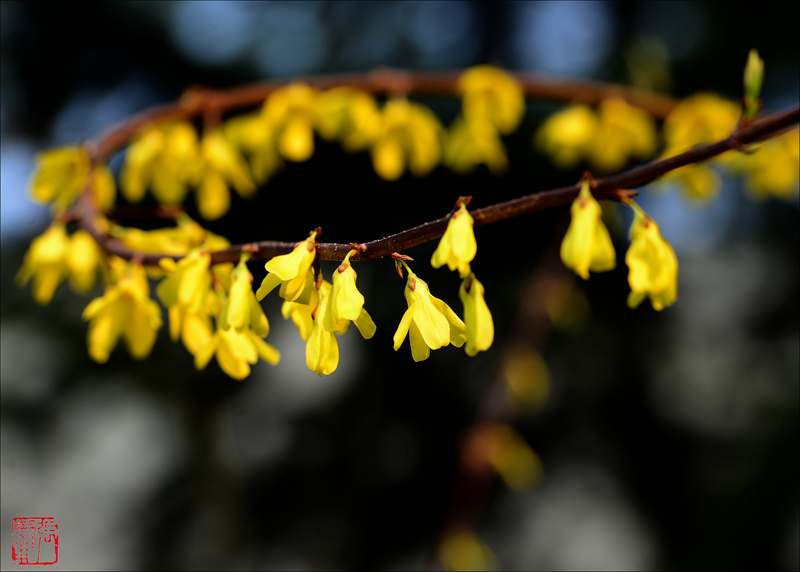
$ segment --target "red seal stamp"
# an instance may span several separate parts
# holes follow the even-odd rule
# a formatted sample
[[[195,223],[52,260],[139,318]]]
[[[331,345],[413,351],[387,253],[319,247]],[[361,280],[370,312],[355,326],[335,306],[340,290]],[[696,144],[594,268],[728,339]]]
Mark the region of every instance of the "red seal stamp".
[[[55,564],[58,560],[59,528],[53,517],[18,517],[12,519],[12,559],[19,565],[46,565]]]

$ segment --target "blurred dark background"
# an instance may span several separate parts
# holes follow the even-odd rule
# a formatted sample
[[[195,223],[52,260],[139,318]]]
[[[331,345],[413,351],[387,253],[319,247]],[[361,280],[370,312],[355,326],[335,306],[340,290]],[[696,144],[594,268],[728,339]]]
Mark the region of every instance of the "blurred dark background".
[[[259,363],[242,383],[226,377],[214,362],[198,373],[183,346],[169,342],[165,326],[148,361],[134,362],[121,346],[102,367],[88,358],[81,312],[89,300],[63,287],[44,308],[12,283],[30,240],[47,227],[47,209],[26,199],[34,154],[49,147],[77,143],[138,110],[177,98],[191,84],[228,87],[261,79],[376,68],[457,69],[480,63],[651,87],[680,96],[710,90],[738,100],[746,53],[755,46],[766,62],[765,109],[778,110],[798,102],[800,77],[796,36],[799,8],[785,3],[650,2],[645,3],[309,2],[159,2],[38,4],[3,1],[0,5],[2,170],[2,442],[2,567],[10,569],[10,524],[13,516],[54,516],[61,528],[60,565],[74,569],[234,568],[239,569],[436,569],[435,548],[459,474],[458,439],[471,423],[509,348],[531,338],[551,369],[550,397],[540,412],[516,417],[515,427],[542,459],[545,478],[531,491],[513,492],[497,481],[481,514],[479,532],[505,569],[799,569],[800,565],[798,248],[798,201],[754,203],[745,197],[737,180],[727,178],[720,198],[702,210],[685,202],[675,189],[644,190],[640,202],[675,248],[680,263],[679,302],[662,312],[626,309],[626,212],[618,215],[618,269],[576,284],[591,309],[579,326],[542,335],[528,316],[542,274],[564,275],[551,262],[568,219],[566,207],[477,229],[478,253],[472,267],[484,284],[497,331],[492,349],[472,359],[452,347],[434,351],[426,362],[413,364],[407,343],[395,354],[391,338],[404,311],[403,286],[389,260],[357,265],[359,284],[379,331],[367,342],[353,332],[339,338],[341,361],[336,373],[322,379],[304,367],[304,344],[273,294],[263,303],[273,329],[267,340],[283,352],[278,367]],[[375,176],[367,153],[350,155],[320,140],[309,164],[289,164],[248,204],[236,197],[230,215],[206,226],[234,241],[299,240],[321,225],[325,242],[367,242],[444,215],[459,195],[474,195],[473,207],[574,182],[582,171],[558,172],[530,147],[535,126],[558,106],[531,101],[520,129],[506,139],[511,165],[507,175],[493,178],[482,166],[465,178],[439,168],[426,178],[387,183]],[[455,274],[428,266],[435,243],[408,251],[433,293],[461,313]],[[461,109],[456,98],[423,98],[447,125]],[[250,268],[259,282],[266,273],[258,263]],[[327,277],[336,265],[322,263]]]

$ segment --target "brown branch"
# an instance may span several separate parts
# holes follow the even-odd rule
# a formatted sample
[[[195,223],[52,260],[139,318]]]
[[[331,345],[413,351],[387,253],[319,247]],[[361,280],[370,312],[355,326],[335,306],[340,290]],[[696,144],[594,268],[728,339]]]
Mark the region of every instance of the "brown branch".
[[[364,73],[301,77],[288,80],[278,80],[224,90],[202,87],[191,87],[179,101],[147,110],[109,128],[86,144],[94,163],[105,162],[114,153],[126,145],[139,130],[155,121],[190,119],[200,116],[218,117],[227,112],[260,106],[273,91],[292,83],[303,83],[322,90],[345,86],[349,86],[377,95],[403,95],[412,94],[453,95],[459,93],[458,78],[461,72],[414,72],[384,68]],[[538,74],[509,72],[518,79],[526,96],[542,99],[596,104],[605,99],[619,97],[661,119],[665,118],[677,103],[676,99],[665,95],[619,85],[564,78]]]
[[[699,147],[669,158],[655,161],[597,181],[592,192],[597,199],[619,200],[618,190],[638,187],[653,181],[671,171],[690,164],[701,162],[730,150],[740,150],[744,145],[768,138],[797,124],[800,119],[800,108],[796,106],[788,110],[773,115],[736,130],[732,135],[721,141]],[[540,192],[470,211],[476,226],[498,222],[530,213],[571,203],[579,193],[580,185],[574,185]],[[448,217],[443,217],[387,237],[362,244],[365,249],[350,256],[353,261],[379,259],[441,237],[447,227]],[[160,258],[180,259],[182,257],[139,253],[132,250],[115,238],[101,232],[96,225],[97,208],[92,201],[90,189],[86,189],[76,207],[76,218],[107,252],[125,259],[139,258],[143,264],[157,265]],[[296,242],[263,241],[229,247],[211,254],[212,264],[238,261],[242,252],[246,250],[252,252],[251,260],[269,260],[275,256],[291,252]],[[317,243],[317,258],[324,260],[342,260],[352,248],[351,244]]]

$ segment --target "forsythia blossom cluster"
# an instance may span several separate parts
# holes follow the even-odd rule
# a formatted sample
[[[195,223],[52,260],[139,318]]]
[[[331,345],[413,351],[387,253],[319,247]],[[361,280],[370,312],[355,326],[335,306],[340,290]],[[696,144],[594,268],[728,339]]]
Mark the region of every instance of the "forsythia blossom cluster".
[[[270,329],[260,301],[278,287],[283,318],[292,320],[306,344],[306,365],[321,376],[333,373],[340,363],[337,336],[344,335],[353,323],[366,340],[375,334],[376,326],[357,287],[353,263],[365,247],[354,246],[327,282],[316,260],[318,231],[265,264],[267,274],[255,292],[246,251],[237,263],[212,264],[213,253],[231,246],[224,237],[211,233],[177,209],[192,189],[201,217],[219,219],[232,206],[231,189],[247,200],[286,162],[304,162],[314,155],[316,135],[339,143],[348,152],[369,151],[374,171],[385,181],[397,180],[407,172],[422,178],[441,163],[461,174],[482,164],[495,174],[507,168],[508,156],[501,137],[514,132],[525,114],[524,89],[512,75],[491,66],[477,66],[462,73],[457,86],[463,98],[462,112],[447,131],[431,109],[395,94],[381,104],[370,94],[349,86],[323,90],[297,82],[273,90],[257,111],[223,120],[209,113],[201,132],[189,121],[150,122],[131,138],[120,173],[121,192],[129,202],[142,201],[148,189],[176,222],[172,227],[149,230],[123,227],[106,219],[117,195],[114,177],[92,146],[63,147],[40,153],[29,185],[32,199],[49,204],[57,220],[31,244],[15,280],[20,286],[32,282],[33,298],[46,305],[66,280],[76,292],[90,293],[101,275],[104,293],[90,302],[82,315],[88,323],[88,351],[93,360],[105,362],[122,337],[132,357],[140,359],[150,354],[162,322],[160,306],[150,298],[149,279],[160,280],[155,293],[167,310],[170,339],[183,342],[198,369],[204,369],[214,356],[224,373],[238,380],[247,376],[259,358],[274,365],[280,361],[279,351],[265,341]],[[408,336],[414,361],[428,359],[431,350],[453,344],[473,356],[492,347],[495,328],[482,285],[471,268],[477,252],[473,217],[467,209],[470,198],[461,197],[448,218],[447,227],[430,261],[434,268],[445,266],[459,274],[463,319],[437,297],[395,252],[396,263],[408,272],[404,294],[408,306],[392,339],[396,351]],[[631,158],[647,159],[656,153],[658,140],[653,117],[619,98],[607,98],[594,107],[576,103],[546,119],[533,140],[560,167],[569,168],[584,160],[605,173],[621,169]],[[670,157],[699,145],[721,140],[756,116],[764,64],[753,54],[745,78],[747,94],[745,118],[736,104],[712,94],[699,94],[679,102],[664,121],[662,157]],[[633,200],[621,199],[635,211],[626,258],[630,290],[628,305],[634,309],[647,297],[656,311],[672,305],[677,297],[678,259],[661,234],[659,227]],[[742,175],[746,189],[755,197],[796,197],[800,172],[800,132],[797,128],[746,149],[747,153],[729,152],[716,161],[720,167]],[[560,248],[561,260],[585,281],[591,273],[610,271],[617,265],[615,248],[587,178],[571,207],[571,222]],[[695,163],[669,173],[693,199],[707,199],[716,193],[721,183],[714,169]],[[99,229],[103,247],[121,244],[135,251],[130,262],[104,252],[95,240]],[[67,232],[67,224],[92,216],[96,230]],[[74,205],[83,192],[90,201]]]
[[[657,140],[654,120],[648,113],[627,103],[621,99],[605,99],[599,105],[596,111],[584,104],[574,105],[549,117],[538,131],[534,139],[535,146],[550,156],[555,164],[563,169],[575,166],[580,160],[586,159],[600,172],[612,172],[624,167],[630,157],[645,159],[655,154]]]
[[[457,172],[464,173],[471,171],[477,164],[484,164],[494,173],[501,173],[506,169],[508,162],[506,150],[499,135],[506,135],[514,131],[523,117],[525,109],[524,93],[518,81],[509,74],[491,66],[476,66],[464,72],[459,79],[459,88],[463,95],[463,114],[451,126],[446,138],[444,148],[444,163]]]
[[[625,258],[629,271],[628,281],[631,288],[628,304],[631,308],[637,307],[648,295],[654,309],[660,310],[673,304],[677,298],[678,261],[672,248],[662,237],[658,226],[634,201],[627,201],[636,212],[631,231],[631,244]],[[601,218],[601,207],[591,193],[589,180],[583,179],[580,193],[571,206],[571,223],[561,246],[561,256],[563,263],[584,279],[589,279],[589,271],[600,272],[611,270],[616,266],[616,256],[611,238]]]

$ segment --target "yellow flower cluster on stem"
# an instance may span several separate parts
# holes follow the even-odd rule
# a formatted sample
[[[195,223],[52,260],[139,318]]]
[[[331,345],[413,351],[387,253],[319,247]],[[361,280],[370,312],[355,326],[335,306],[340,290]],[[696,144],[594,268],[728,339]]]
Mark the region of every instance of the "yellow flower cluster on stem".
[[[116,195],[116,188],[113,176],[106,165],[98,165],[93,168],[88,152],[82,147],[72,146],[58,148],[43,152],[37,156],[36,167],[30,181],[30,195],[36,202],[51,203],[54,214],[62,214],[71,207],[79,195],[90,182],[95,203],[101,208],[110,208],[114,203]]]
[[[99,247],[92,237],[84,230],[78,230],[69,238],[63,223],[55,222],[41,235],[33,240],[24,258],[22,267],[14,279],[18,286],[22,286],[33,280],[33,299],[42,305],[50,302],[61,283],[68,278],[72,289],[80,293],[88,293],[94,288],[102,256]]]
[[[601,101],[596,110],[584,104],[574,105],[549,117],[538,130],[534,138],[534,146],[550,156],[558,168],[571,168],[584,159],[600,172],[613,172],[623,168],[630,158],[647,159],[655,153],[657,140],[655,122],[648,113],[616,97]]]
[[[253,278],[246,265],[250,253],[244,253],[232,274],[230,288],[217,321],[216,331],[207,343],[195,354],[195,367],[200,370],[204,369],[212,357],[216,356],[217,361],[223,371],[234,379],[244,379],[250,372],[250,366],[260,358],[272,365],[276,365],[281,358],[278,350],[263,340],[269,333],[269,323],[252,289]]]
[[[525,111],[525,101],[522,88],[517,80],[505,71],[487,65],[470,68],[459,76],[458,86],[463,95],[463,115],[457,118],[449,130],[444,143],[444,164],[459,173],[467,173],[479,164],[484,164],[495,174],[502,173],[508,166],[507,153],[499,135],[514,132],[523,116]]]
[[[280,285],[280,296],[288,302],[307,304],[311,297],[311,292],[314,287],[314,274],[311,266],[314,260],[316,251],[315,242],[317,231],[313,231],[305,241],[297,243],[292,252],[288,254],[274,257],[264,265],[268,272],[256,294],[258,301],[262,300],[266,295],[276,287]]]
[[[441,159],[441,139],[442,127],[437,117],[427,108],[403,98],[397,98],[387,102],[382,110],[381,117],[381,126],[379,134],[371,148],[372,160],[376,173],[383,179],[391,181],[399,179],[407,168],[412,174],[418,177],[426,177]]]

